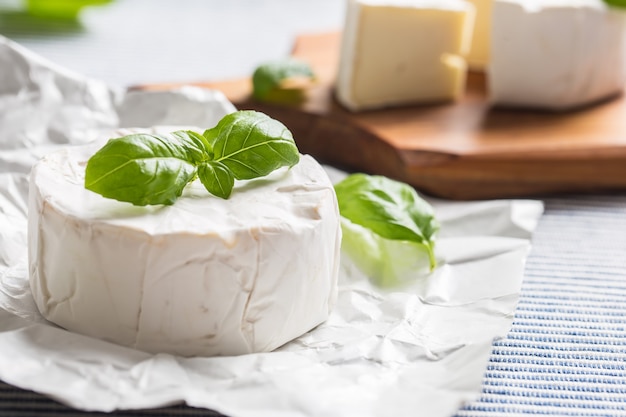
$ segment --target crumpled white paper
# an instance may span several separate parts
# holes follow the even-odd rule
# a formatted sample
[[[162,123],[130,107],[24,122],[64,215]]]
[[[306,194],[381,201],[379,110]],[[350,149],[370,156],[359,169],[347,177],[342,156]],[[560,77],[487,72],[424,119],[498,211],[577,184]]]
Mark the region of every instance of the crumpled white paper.
[[[442,264],[431,276],[416,281],[413,285],[388,291],[375,288],[345,256],[342,260],[338,305],[327,322],[274,352],[233,357],[184,358],[161,354],[153,355],[68,332],[48,323],[37,312],[28,285],[26,255],[28,172],[35,159],[58,147],[89,142],[100,131],[120,127],[145,127],[153,125],[213,126],[224,113],[234,110],[219,92],[189,88],[168,92],[118,92],[95,80],[88,80],[51,64],[7,40],[0,37],[0,380],[45,394],[76,408],[104,411],[156,407],[184,401],[191,406],[209,408],[234,416],[448,416],[480,394],[481,382],[494,339],[507,335],[519,295],[531,234],[543,210],[541,202],[504,200],[460,203],[432,200],[442,226],[436,252]],[[330,177],[339,178],[343,173],[328,167]]]

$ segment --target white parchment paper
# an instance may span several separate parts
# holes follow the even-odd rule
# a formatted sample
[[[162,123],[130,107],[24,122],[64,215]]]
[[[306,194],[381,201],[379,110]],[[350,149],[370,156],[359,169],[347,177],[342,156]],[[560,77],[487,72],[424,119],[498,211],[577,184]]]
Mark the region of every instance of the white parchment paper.
[[[338,305],[327,322],[274,352],[235,357],[191,358],[149,354],[68,332],[45,321],[36,310],[28,284],[26,254],[28,173],[35,159],[56,148],[89,142],[101,131],[120,127],[146,127],[154,125],[185,125],[210,127],[233,108],[219,92],[190,88],[167,92],[127,92],[114,90],[95,80],[89,80],[52,65],[4,38],[0,38],[0,379],[20,387],[40,392],[79,409],[104,411],[156,407],[183,401],[192,406],[210,408],[231,416],[448,416],[480,394],[482,379],[494,339],[505,336],[511,324],[519,293],[531,236],[543,209],[541,202],[522,200],[467,202],[432,201],[442,226],[436,250],[442,265],[431,275],[414,281],[410,286],[385,291],[372,286],[346,256],[342,257]],[[339,178],[344,174],[328,167],[330,177]]]

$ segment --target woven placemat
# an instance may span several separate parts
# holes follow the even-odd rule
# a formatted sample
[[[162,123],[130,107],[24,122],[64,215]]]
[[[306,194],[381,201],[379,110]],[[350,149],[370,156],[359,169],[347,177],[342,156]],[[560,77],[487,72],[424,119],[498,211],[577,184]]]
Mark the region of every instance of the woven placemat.
[[[576,198],[552,198],[546,200],[546,211],[534,235],[533,248],[528,260],[520,299],[511,331],[507,338],[496,342],[485,377],[482,398],[457,414],[464,417],[509,416],[533,414],[571,416],[626,416],[626,196],[587,196]]]

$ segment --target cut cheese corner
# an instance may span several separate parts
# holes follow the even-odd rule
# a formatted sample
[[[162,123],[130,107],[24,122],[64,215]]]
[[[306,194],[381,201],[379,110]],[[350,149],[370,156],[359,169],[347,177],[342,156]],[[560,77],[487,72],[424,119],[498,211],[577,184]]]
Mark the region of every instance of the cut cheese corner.
[[[472,33],[470,37],[471,45],[466,56],[469,68],[473,70],[483,71],[487,68],[489,61],[490,53],[492,8],[494,0],[466,0],[474,6],[475,10],[475,19]]]
[[[446,84],[452,87],[448,90],[450,94],[450,99],[457,100],[464,94],[467,76],[468,64],[466,60],[461,56],[448,54],[442,54],[440,59],[442,64],[445,68],[450,78]]]

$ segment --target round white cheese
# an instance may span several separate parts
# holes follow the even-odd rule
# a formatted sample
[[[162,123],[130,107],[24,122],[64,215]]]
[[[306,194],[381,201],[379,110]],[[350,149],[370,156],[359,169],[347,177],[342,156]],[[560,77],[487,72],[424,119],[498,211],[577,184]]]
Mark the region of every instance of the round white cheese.
[[[490,100],[495,104],[519,107],[530,107],[557,110],[565,110],[590,104],[617,95],[622,92],[626,83],[626,11],[610,7],[603,0],[496,0],[493,4],[491,44],[491,59],[488,76]]]
[[[338,209],[334,189],[323,168],[310,156],[306,156],[292,169],[280,169],[264,178],[237,183],[230,199],[224,200],[210,195],[198,181],[192,182],[174,205],[141,207],[104,198],[83,187],[85,163],[99,145],[66,149],[43,158],[32,170],[29,205],[29,269],[32,292],[39,310],[50,321],[69,330],[153,353],[161,352],[189,356],[234,355],[272,350],[308,331],[326,319],[336,299],[341,234]]]

